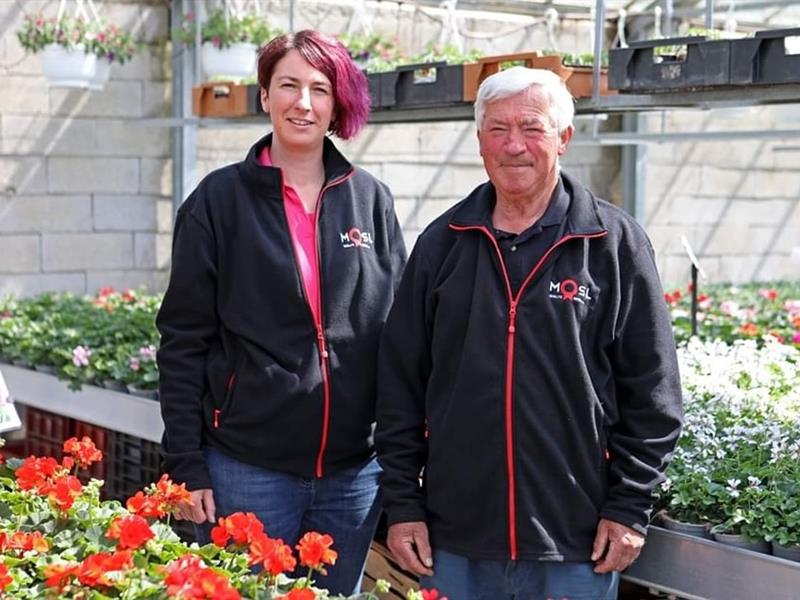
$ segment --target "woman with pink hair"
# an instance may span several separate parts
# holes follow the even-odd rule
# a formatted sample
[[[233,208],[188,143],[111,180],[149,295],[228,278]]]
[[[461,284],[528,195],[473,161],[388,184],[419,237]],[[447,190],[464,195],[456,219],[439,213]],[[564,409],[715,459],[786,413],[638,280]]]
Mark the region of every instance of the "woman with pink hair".
[[[379,337],[407,256],[389,189],[368,173],[350,164],[327,136],[329,132],[345,140],[354,137],[366,122],[370,104],[365,77],[339,42],[315,31],[306,30],[274,39],[259,52],[258,69],[262,107],[270,116],[273,131],[254,144],[244,161],[214,171],[203,180],[182,205],[176,218],[171,278],[157,321],[162,338],[158,358],[161,376],[160,393],[165,432],[161,447],[169,473],[191,491],[193,504],[181,507],[179,517],[195,521],[200,542],[208,542],[211,523],[236,511],[252,512],[264,522],[268,534],[293,546],[306,530],[332,534],[339,560],[317,584],[338,595],[356,593],[379,512],[378,483],[380,469],[375,460],[372,437],[375,408],[375,366]]]

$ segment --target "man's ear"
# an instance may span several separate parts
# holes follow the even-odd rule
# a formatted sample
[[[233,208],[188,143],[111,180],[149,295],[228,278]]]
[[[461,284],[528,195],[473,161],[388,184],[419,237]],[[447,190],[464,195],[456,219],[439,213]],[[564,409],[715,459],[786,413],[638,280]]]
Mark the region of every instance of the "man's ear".
[[[262,108],[265,113],[269,114],[269,106],[268,91],[264,88],[260,88],[260,100]]]
[[[574,133],[574,126],[570,125],[564,131],[559,134],[559,142],[558,155],[560,156],[565,153]]]

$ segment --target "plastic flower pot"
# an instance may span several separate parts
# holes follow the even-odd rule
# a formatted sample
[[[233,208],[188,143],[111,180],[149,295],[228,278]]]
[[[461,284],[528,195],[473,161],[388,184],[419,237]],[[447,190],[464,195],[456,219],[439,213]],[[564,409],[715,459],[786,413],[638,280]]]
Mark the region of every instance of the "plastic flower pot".
[[[249,43],[242,43],[234,44],[226,48],[218,48],[208,41],[202,44],[201,57],[203,69],[208,78],[217,77],[225,77],[242,78],[251,76],[255,73],[256,59],[256,45]]]
[[[48,44],[41,53],[41,63],[43,72],[51,87],[62,87],[87,88],[95,77],[97,68],[97,56],[93,54],[86,54],[84,46],[80,45],[74,49],[69,49],[56,44]]]
[[[772,554],[777,557],[797,562],[800,562],[800,545],[783,545],[773,541],[772,544]]]
[[[677,520],[671,517],[666,513],[661,513],[661,522],[666,529],[687,535],[708,539],[712,538],[710,531],[710,524],[706,523],[690,523]]]
[[[720,543],[760,553],[770,554],[770,544],[766,541],[749,538],[741,534],[719,533],[714,533],[714,539]]]
[[[140,397],[154,400],[158,400],[158,394],[157,390],[152,390],[140,388],[133,384],[127,384],[127,390],[129,394]]]
[[[124,393],[127,392],[126,384],[117,380],[108,379],[103,381],[103,387],[110,390]]]
[[[105,85],[109,81],[112,62],[102,57],[97,59],[95,76],[92,79],[88,87],[92,90],[100,90],[104,89]]]

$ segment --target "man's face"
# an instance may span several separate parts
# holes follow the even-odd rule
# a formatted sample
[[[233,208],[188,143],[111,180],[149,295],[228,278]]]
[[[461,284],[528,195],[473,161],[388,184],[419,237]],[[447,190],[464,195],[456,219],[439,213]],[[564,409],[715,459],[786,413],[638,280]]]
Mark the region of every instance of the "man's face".
[[[499,198],[509,201],[524,201],[533,197],[542,189],[554,187],[557,176],[557,158],[565,152],[573,131],[571,125],[559,136],[557,124],[551,116],[548,97],[539,86],[534,86],[516,95],[486,104],[483,123],[478,132],[480,151],[488,175],[497,190]]]

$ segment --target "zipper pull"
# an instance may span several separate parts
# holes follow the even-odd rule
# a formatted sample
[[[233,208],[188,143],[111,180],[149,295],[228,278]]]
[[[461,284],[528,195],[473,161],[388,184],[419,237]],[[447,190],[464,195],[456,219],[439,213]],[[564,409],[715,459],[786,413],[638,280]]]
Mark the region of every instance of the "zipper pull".
[[[317,335],[319,348],[320,350],[321,358],[326,359],[328,358],[328,353],[326,347],[324,333],[320,325],[317,328]]]
[[[515,333],[516,306],[516,303],[512,302],[509,311],[509,322],[508,333]]]
[[[215,409],[213,415],[213,425],[215,429],[219,429],[219,418],[221,413],[221,409]]]

